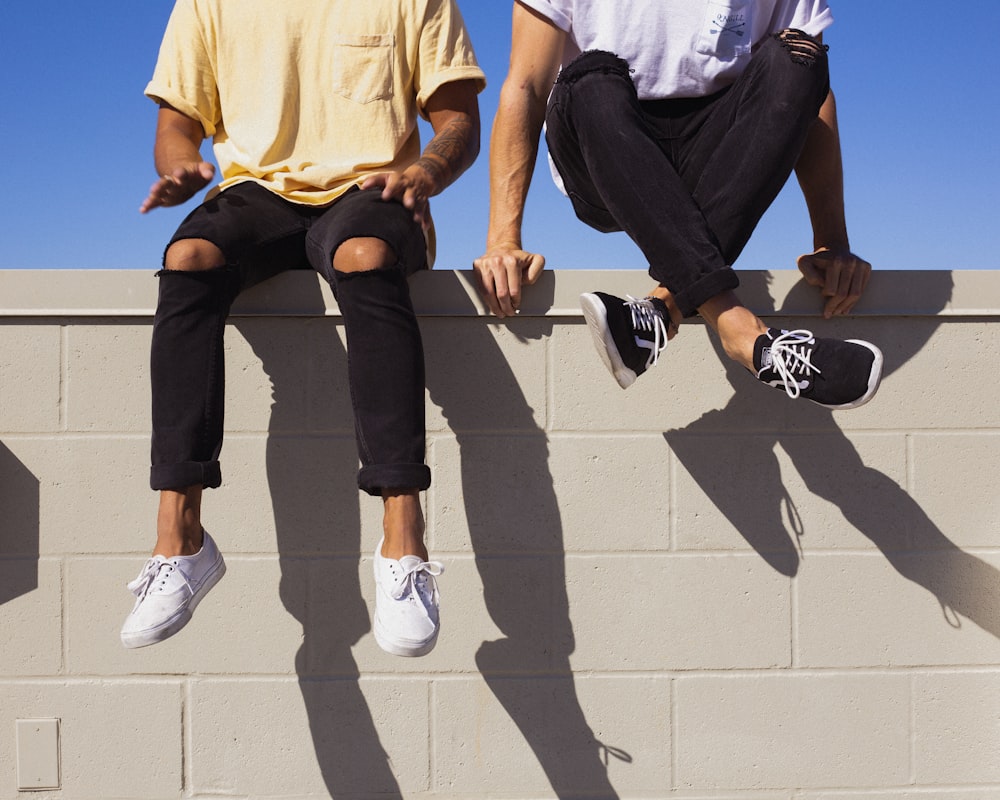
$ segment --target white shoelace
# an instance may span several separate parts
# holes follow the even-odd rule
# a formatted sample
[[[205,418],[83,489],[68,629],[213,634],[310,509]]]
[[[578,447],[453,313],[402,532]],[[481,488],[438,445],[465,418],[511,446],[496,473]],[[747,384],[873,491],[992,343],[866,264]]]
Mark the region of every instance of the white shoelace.
[[[152,558],[147,561],[137,578],[127,584],[127,588],[140,600],[148,594],[156,583],[162,569],[166,568],[171,572],[176,571],[190,591],[190,585],[184,574],[173,562],[159,558]]]
[[[630,309],[633,329],[654,333],[654,346],[651,357],[646,367],[652,366],[657,363],[659,353],[667,346],[668,331],[662,315],[649,299],[639,299],[627,294],[625,305]]]
[[[802,388],[795,376],[795,372],[804,377],[809,377],[813,374],[821,374],[821,372],[810,360],[815,340],[811,331],[801,329],[784,332],[775,337],[770,346],[772,367],[781,379],[788,396],[794,399],[799,397]]]
[[[438,591],[436,577],[442,574],[445,566],[440,562],[432,561],[418,561],[409,564],[403,571],[390,591],[390,595],[397,600],[401,599],[410,592],[415,591],[422,596],[427,590],[426,584],[430,583],[430,598],[437,599]]]

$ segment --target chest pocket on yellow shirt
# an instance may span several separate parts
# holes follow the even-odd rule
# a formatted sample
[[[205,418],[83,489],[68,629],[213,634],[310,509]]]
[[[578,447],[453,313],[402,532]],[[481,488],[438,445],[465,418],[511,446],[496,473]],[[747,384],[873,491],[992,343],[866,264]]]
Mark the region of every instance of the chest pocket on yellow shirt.
[[[394,36],[390,34],[373,34],[375,35],[341,36],[336,39],[333,49],[333,91],[357,103],[367,103],[391,97],[393,92],[394,62]]]

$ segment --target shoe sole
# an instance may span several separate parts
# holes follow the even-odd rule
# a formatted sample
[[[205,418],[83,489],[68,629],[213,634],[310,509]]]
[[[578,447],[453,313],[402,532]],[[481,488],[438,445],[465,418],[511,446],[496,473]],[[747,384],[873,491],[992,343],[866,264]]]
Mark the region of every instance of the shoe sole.
[[[136,649],[161,642],[171,637],[184,628],[191,619],[194,611],[205,595],[219,582],[226,572],[226,566],[220,552],[219,560],[214,570],[207,575],[198,591],[194,593],[187,605],[168,621],[155,628],[145,630],[130,634],[121,633],[122,644],[129,649]]]
[[[382,650],[392,655],[404,657],[419,657],[430,653],[436,645],[439,629],[435,631],[433,637],[424,642],[405,642],[391,638],[383,628],[377,615],[374,617],[373,631],[376,642]]]
[[[883,366],[883,354],[877,346],[862,340],[849,339],[848,342],[862,346],[871,351],[874,357],[868,380],[868,388],[865,394],[850,403],[836,405],[818,404],[826,408],[834,410],[847,410],[857,408],[869,402],[875,395],[880,385]]]
[[[638,376],[632,369],[625,365],[615,344],[607,322],[607,311],[603,302],[594,293],[585,293],[580,296],[580,304],[586,321],[591,333],[595,348],[602,361],[622,389],[626,389],[634,383]]]

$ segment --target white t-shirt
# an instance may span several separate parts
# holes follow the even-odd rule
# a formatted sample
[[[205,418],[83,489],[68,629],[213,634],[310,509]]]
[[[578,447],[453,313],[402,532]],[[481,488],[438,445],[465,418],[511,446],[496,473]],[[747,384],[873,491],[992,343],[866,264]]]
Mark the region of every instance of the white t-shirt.
[[[753,46],[771,34],[787,28],[797,28],[815,37],[834,21],[826,0],[518,0],[569,34],[563,58],[564,66],[581,52],[591,50],[607,50],[626,60],[634,70],[633,77],[640,99],[655,99],[707,96],[734,82],[748,64]]]

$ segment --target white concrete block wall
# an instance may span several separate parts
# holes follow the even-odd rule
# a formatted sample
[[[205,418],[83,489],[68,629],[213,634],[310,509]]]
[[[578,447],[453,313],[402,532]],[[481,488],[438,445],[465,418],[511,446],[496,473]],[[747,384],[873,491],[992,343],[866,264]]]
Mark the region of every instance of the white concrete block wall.
[[[856,317],[823,322],[816,293],[789,273],[743,273],[746,302],[776,324],[804,324],[823,334],[870,338],[884,349],[888,373],[877,399],[861,410],[835,414],[787,399],[723,364],[703,325],[687,325],[654,371],[623,393],[599,365],[575,302],[580,290],[640,294],[649,280],[638,272],[557,272],[530,289],[520,318],[500,323],[484,315],[467,273],[434,272],[412,281],[427,353],[429,460],[435,480],[425,499],[431,551],[448,566],[442,580],[444,628],[436,651],[420,660],[382,654],[370,635],[371,557],[381,526],[379,503],[358,494],[342,322],[329,292],[310,273],[287,274],[241,297],[227,335],[228,404],[223,487],[207,495],[204,520],[226,554],[230,570],[180,635],[156,647],[126,652],[117,635],[132,598],[125,590],[151,546],[155,496],[148,489],[148,343],[157,282],[148,272],[0,272],[0,798],[79,800],[296,799],[519,800],[586,798],[715,800],[1000,800],[1000,377],[1000,281],[990,272],[877,273]],[[18,791],[16,722],[58,718],[60,789]]]

